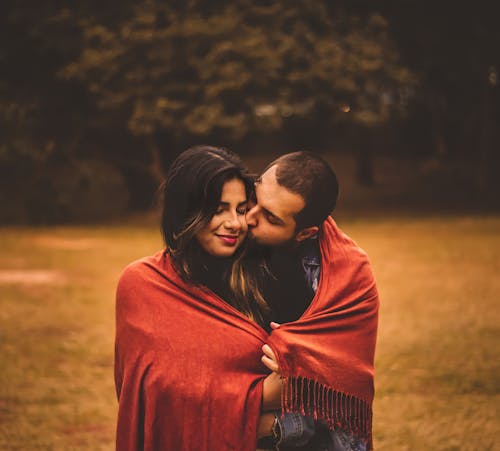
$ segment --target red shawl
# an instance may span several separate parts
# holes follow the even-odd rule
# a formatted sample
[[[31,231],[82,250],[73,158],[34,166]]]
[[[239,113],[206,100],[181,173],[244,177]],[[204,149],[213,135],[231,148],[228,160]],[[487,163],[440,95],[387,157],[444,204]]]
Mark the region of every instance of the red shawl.
[[[128,266],[122,275],[117,289],[115,367],[115,380],[119,402],[117,430],[117,450],[223,451],[228,450],[255,451],[257,424],[261,406],[262,380],[266,375],[266,368],[260,363],[261,348],[267,339],[266,331],[209,291],[185,284],[175,272],[167,255],[160,251],[154,256],[140,260]]]
[[[371,432],[372,404],[374,393],[374,356],[378,317],[378,293],[366,254],[347,236],[338,227],[330,217],[324,224],[320,237],[320,246],[322,257],[321,275],[318,290],[308,309],[298,321],[285,324],[271,334],[268,342],[277,356],[285,384],[282,396],[282,407],[284,411],[313,412],[315,417],[324,419],[332,428],[336,427],[368,440],[371,448]]]
[[[264,330],[210,291],[187,285],[176,274],[168,257],[162,252],[129,265],[122,274],[117,291],[116,320],[115,380],[119,404],[117,431],[117,450],[194,450],[199,451],[256,450],[256,430],[261,404],[262,383],[267,371],[260,362],[261,347],[267,340],[278,356],[286,383],[283,398],[283,409],[301,411],[314,407],[315,415],[324,418],[330,424],[369,438],[371,427],[371,403],[373,396],[373,357],[377,319],[377,293],[365,254],[329,220],[325,223],[321,237],[322,273],[318,291],[310,306],[300,320],[282,326],[269,337]],[[315,394],[311,402],[303,395],[308,386]]]

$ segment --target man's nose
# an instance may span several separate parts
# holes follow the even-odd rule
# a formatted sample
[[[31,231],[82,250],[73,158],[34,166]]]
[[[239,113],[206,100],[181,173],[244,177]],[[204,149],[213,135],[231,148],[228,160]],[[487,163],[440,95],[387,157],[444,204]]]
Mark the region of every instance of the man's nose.
[[[255,205],[247,211],[246,216],[246,220],[247,224],[251,227],[255,227],[257,224],[257,219],[258,205]]]

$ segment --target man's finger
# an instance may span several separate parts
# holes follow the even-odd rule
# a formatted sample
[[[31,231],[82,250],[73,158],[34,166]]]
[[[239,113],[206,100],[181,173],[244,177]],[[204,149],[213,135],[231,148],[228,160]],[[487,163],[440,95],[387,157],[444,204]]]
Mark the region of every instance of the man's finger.
[[[270,322],[270,326],[272,330],[275,330],[279,328],[280,326],[280,324],[275,322]]]
[[[276,362],[265,355],[264,354],[261,358],[262,363],[269,369],[274,372],[279,373],[279,367],[277,363]]]
[[[265,355],[271,359],[275,361],[277,361],[277,359],[273,351],[269,345],[266,344],[262,346],[262,350]]]

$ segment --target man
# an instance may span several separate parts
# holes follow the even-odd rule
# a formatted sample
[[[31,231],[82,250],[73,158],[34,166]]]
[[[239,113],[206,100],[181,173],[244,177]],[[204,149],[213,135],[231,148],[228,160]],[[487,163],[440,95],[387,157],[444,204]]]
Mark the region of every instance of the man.
[[[304,319],[313,299],[326,298],[329,302],[324,317],[317,327],[329,323],[332,332],[324,333],[326,344],[331,337],[335,345],[335,324],[352,331],[357,340],[352,352],[353,365],[372,367],[376,328],[378,299],[371,272],[366,270],[366,258],[356,245],[340,231],[332,220],[326,220],[335,207],[338,196],[338,184],[335,174],[324,160],[309,152],[296,152],[282,156],[270,164],[255,184],[256,203],[246,214],[252,240],[263,247],[271,275],[265,282],[264,295],[271,307],[275,330],[271,335],[271,342],[280,324]],[[360,451],[371,447],[370,431],[361,435],[358,427],[351,427],[363,414],[350,407],[349,419],[332,419],[339,411],[344,394],[326,386],[319,409],[323,413],[328,410],[326,396],[338,396],[340,400],[329,417],[334,430],[329,432],[324,420],[312,421],[317,412],[310,405],[318,400],[310,385],[306,386],[304,377],[295,378],[295,387],[298,381],[300,394],[303,398],[301,412],[289,412],[282,417],[277,415],[273,429],[274,441],[293,447],[309,442],[307,446],[300,449],[347,451]],[[339,267],[338,275],[332,261],[338,256],[319,251],[333,237],[341,243],[335,248],[347,263],[352,260],[353,274],[361,273],[355,267],[363,268],[363,278],[358,281],[354,275],[351,288],[345,280],[350,262]],[[371,407],[372,373],[353,368],[354,379],[360,373],[366,387],[357,387],[361,400],[355,397],[349,398],[351,404],[365,404],[361,399],[367,399],[370,414],[368,430],[371,429]],[[272,349],[265,344],[263,361],[271,370],[280,371]],[[334,295],[335,290],[323,288],[321,296],[316,296],[320,282],[320,277],[335,285],[337,276],[341,278],[336,285],[347,288]],[[326,350],[324,355],[332,354],[331,364],[349,365],[349,354],[336,361],[338,352]],[[321,368],[328,380],[336,381],[333,371]],[[359,285],[366,285],[368,289],[357,292]],[[319,362],[304,369],[321,366]],[[277,425],[282,437],[276,437]],[[347,299],[346,304],[353,305],[352,309],[342,304]],[[312,348],[296,348],[315,351],[313,342]],[[314,332],[308,331],[309,337],[314,337]],[[344,325],[342,317],[349,317]],[[358,352],[362,357],[356,361]]]

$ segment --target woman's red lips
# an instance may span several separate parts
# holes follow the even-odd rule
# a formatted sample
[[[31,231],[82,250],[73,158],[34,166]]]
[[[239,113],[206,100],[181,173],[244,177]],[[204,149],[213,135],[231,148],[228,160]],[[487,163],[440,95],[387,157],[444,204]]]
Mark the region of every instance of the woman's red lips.
[[[232,246],[236,244],[237,242],[238,236],[236,235],[216,235],[226,244]]]

